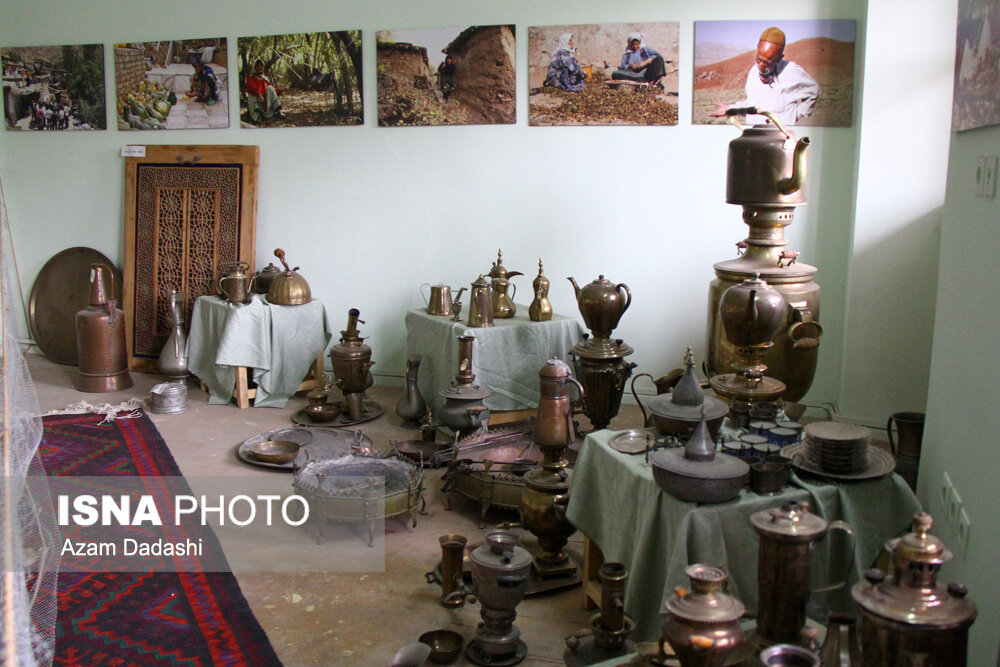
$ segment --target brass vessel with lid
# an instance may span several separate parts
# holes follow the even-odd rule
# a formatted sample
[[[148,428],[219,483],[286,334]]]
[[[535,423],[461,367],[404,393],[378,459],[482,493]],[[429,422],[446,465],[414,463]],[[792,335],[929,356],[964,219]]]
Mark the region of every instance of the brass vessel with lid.
[[[534,297],[529,307],[529,319],[536,322],[552,320],[553,310],[548,297],[550,286],[550,281],[543,273],[543,265],[541,257],[539,263],[538,274],[532,283],[534,293]]]
[[[297,272],[300,267],[290,268],[285,258],[285,252],[280,248],[276,248],[274,254],[281,262],[284,267],[284,271],[273,277],[267,293],[267,299],[271,304],[288,306],[305,304],[311,302],[311,291],[307,281]]]
[[[666,659],[665,643],[669,643],[684,667],[721,667],[726,661],[743,643],[744,633],[739,622],[746,609],[740,601],[724,592],[723,587],[729,576],[723,569],[703,564],[692,564],[685,571],[690,581],[690,591],[679,585],[665,605],[668,616],[663,624],[660,642],[660,657]]]

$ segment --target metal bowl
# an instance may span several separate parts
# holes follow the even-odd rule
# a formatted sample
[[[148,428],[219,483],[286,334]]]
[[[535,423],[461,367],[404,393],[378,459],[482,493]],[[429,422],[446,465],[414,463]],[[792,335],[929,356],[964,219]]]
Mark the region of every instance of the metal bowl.
[[[440,629],[427,632],[421,635],[418,641],[431,647],[431,652],[429,656],[430,661],[436,664],[449,664],[455,661],[460,654],[464,644],[464,640],[460,634],[450,630]]]
[[[301,410],[313,421],[319,423],[325,423],[334,421],[340,413],[341,409],[339,404],[323,403],[317,404],[309,404]]]
[[[251,447],[251,452],[255,459],[269,463],[282,464],[291,462],[296,456],[300,447],[298,443],[290,441],[280,441],[268,440],[256,444]]]

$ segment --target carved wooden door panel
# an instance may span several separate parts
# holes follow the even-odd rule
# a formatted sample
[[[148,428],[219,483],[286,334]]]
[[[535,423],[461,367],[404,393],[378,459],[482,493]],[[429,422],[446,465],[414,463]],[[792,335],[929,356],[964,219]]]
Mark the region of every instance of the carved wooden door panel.
[[[189,322],[194,301],[199,296],[217,293],[219,262],[239,260],[254,264],[254,251],[257,171],[260,151],[254,146],[146,146],[146,157],[127,159],[124,294],[130,370],[155,372],[157,358],[170,333],[169,293],[174,289],[185,295],[185,323]]]

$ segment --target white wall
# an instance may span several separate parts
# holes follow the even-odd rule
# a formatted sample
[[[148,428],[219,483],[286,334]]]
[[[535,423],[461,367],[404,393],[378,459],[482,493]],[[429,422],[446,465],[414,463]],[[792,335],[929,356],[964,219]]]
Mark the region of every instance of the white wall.
[[[1000,355],[997,350],[996,333],[1000,327],[1000,283],[996,255],[1000,245],[1000,200],[975,197],[977,156],[1000,154],[1000,126],[953,134],[944,218],[927,414],[919,479],[919,497],[935,518],[934,532],[955,552],[955,559],[943,570],[944,580],[965,582],[981,613],[972,629],[971,665],[995,664],[1000,636],[1000,580],[997,576],[998,552],[1000,545],[1000,515],[998,511],[997,472],[1000,467],[1000,449],[997,445],[1000,422],[997,399],[1000,394]],[[947,471],[971,522],[967,552],[961,545],[956,525],[948,521],[940,490]]]
[[[694,20],[763,18],[857,18],[863,28],[863,3],[782,0],[764,7],[728,0],[698,7],[692,3],[633,0],[612,5],[592,0],[571,3],[505,2],[306,2],[282,4],[225,0],[208,5],[186,1],[81,2],[1,0],[0,44],[6,46],[100,42],[108,49],[116,41],[228,36],[232,63],[238,36],[330,29],[364,29],[365,127],[240,130],[235,107],[230,129],[158,132],[30,133],[0,132],[0,163],[25,289],[51,254],[71,245],[90,245],[121,262],[123,181],[121,146],[128,143],[259,143],[262,157],[256,261],[263,267],[275,246],[283,247],[339,324],[351,306],[360,307],[380,373],[400,376],[404,365],[403,311],[420,305],[419,283],[443,281],[462,286],[486,270],[502,246],[507,267],[525,272],[518,301],[529,302],[531,276],[541,255],[554,286],[550,295],[557,312],[578,315],[567,275],[587,283],[602,273],[633,288],[634,302],[616,333],[634,346],[640,367],[657,375],[678,366],[688,344],[703,356],[707,292],[714,262],[735,257],[734,243],[747,235],[738,208],[724,204],[726,146],[737,134],[732,127],[690,125],[691,64]],[[679,127],[535,128],[527,127],[527,28],[532,25],[629,21],[680,21],[681,121]],[[374,31],[384,29],[516,22],[518,42],[518,123],[513,126],[375,128]],[[787,233],[805,261],[821,268],[818,279],[824,290],[822,319],[827,328],[817,379],[808,401],[837,400],[846,266],[858,125],[852,128],[811,128],[809,200]],[[230,77],[231,100],[236,98],[236,76]]]
[[[883,427],[889,414],[902,410],[924,411],[933,325],[932,315],[937,278],[937,261],[949,142],[957,4],[956,0],[870,0],[868,4],[866,52],[864,62],[862,111],[853,238],[845,256],[849,259],[850,276],[839,407],[846,417]]]

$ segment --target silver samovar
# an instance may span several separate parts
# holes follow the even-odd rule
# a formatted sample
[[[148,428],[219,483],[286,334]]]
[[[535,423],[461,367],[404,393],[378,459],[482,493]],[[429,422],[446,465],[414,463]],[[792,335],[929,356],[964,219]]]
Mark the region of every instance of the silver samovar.
[[[375,362],[371,360],[372,352],[371,348],[363,343],[364,339],[360,337],[357,324],[365,322],[359,319],[360,311],[355,308],[350,309],[346,329],[341,332],[340,343],[331,347],[329,354],[331,360],[336,386],[342,391],[344,398],[342,412],[347,413],[352,421],[361,420],[364,411],[363,400],[366,390],[375,382],[369,370]]]
[[[784,237],[784,228],[793,222],[795,208],[805,203],[806,151],[809,138],[797,139],[767,112],[761,112],[775,123],[745,128],[741,137],[730,142],[727,175],[727,202],[743,206],[743,220],[750,228],[749,236],[737,245],[741,256],[714,265],[716,277],[710,285],[707,340],[707,370],[709,376],[727,372],[738,355],[735,345],[725,337],[719,311],[719,304],[723,293],[730,287],[757,274],[781,294],[786,302],[773,346],[766,353],[764,360],[774,377],[786,385],[780,397],[789,402],[799,401],[809,390],[815,373],[822,328],[818,323],[820,287],[812,280],[817,268],[797,261],[799,252],[786,249],[788,242]]]
[[[569,394],[570,386],[575,385],[583,399],[584,387],[573,377],[567,364],[559,359],[550,359],[540,370],[540,396],[533,440],[544,455],[540,464],[527,472],[524,477],[525,486],[520,508],[522,525],[537,537],[541,552],[534,554],[534,564],[540,576],[574,576],[577,568],[564,549],[568,539],[577,529],[566,519],[565,513],[568,503],[572,471],[568,469],[568,462],[565,456],[566,449],[574,441],[573,408]]]
[[[490,414],[483,401],[492,394],[489,389],[475,384],[475,376],[472,372],[473,341],[475,336],[458,336],[459,346],[459,355],[458,372],[451,386],[439,391],[446,403],[437,410],[435,416],[439,422],[461,436],[469,435],[488,422]]]
[[[976,605],[967,598],[967,590],[964,585],[938,583],[937,574],[943,564],[952,558],[952,554],[939,539],[929,534],[933,521],[929,514],[919,513],[913,519],[913,533],[889,541],[886,546],[891,555],[891,569],[888,575],[877,569],[869,570],[865,576],[867,582],[856,583],[851,592],[861,614],[862,663],[874,667],[902,665],[938,665],[961,666],[967,663],[968,632],[977,615]]]
[[[618,325],[620,319],[631,303],[631,292],[625,283],[615,284],[601,276],[581,289],[572,277],[568,278],[573,285],[581,314],[592,334],[576,345],[570,351],[576,376],[586,390],[586,396],[583,401],[583,411],[597,430],[606,428],[618,413],[625,384],[637,364],[624,360],[635,351],[621,339],[611,339],[611,333]]]
[[[527,653],[527,647],[520,637],[520,631],[513,623],[516,617],[516,607],[524,596],[528,586],[532,560],[530,554],[517,544],[519,538],[507,531],[498,530],[487,533],[486,543],[473,550],[470,556],[474,593],[480,604],[482,621],[478,627],[476,635],[466,648],[466,657],[477,665],[513,665],[522,661]]]
[[[786,390],[786,385],[779,380],[764,374],[769,368],[763,361],[765,354],[774,344],[772,340],[781,325],[785,312],[785,302],[780,293],[755,275],[727,289],[719,301],[719,318],[723,324],[727,339],[735,347],[736,359],[731,365],[735,372],[716,375],[709,380],[716,395],[726,400],[736,400],[752,403],[777,400]]]

